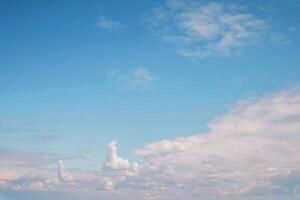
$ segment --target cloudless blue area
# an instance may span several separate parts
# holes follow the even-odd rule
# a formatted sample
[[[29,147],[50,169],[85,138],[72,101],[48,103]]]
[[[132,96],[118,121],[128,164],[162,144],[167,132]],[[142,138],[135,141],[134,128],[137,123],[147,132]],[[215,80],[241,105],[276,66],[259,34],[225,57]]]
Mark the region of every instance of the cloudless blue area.
[[[133,159],[132,152],[146,143],[163,139],[172,138],[206,132],[210,121],[229,110],[238,100],[267,94],[284,88],[298,86],[300,79],[300,55],[299,24],[300,20],[299,3],[285,4],[280,1],[266,1],[265,5],[270,4],[271,19],[277,23],[273,30],[284,31],[294,25],[295,32],[289,33],[290,45],[276,45],[269,42],[264,42],[243,50],[241,55],[222,58],[190,59],[177,55],[175,45],[161,41],[151,33],[142,20],[152,7],[161,1],[105,1],[101,0],[75,1],[37,1],[0,0],[0,147],[24,150],[37,150],[58,153],[68,156],[83,156],[100,162],[105,154],[107,144],[113,139],[118,140],[122,157]],[[155,79],[150,90],[131,90],[125,87],[112,84],[107,79],[107,74],[111,69],[127,73],[142,67],[152,73]],[[96,25],[100,16],[119,21],[122,25],[115,31],[103,31]],[[90,168],[99,167],[90,163]]]

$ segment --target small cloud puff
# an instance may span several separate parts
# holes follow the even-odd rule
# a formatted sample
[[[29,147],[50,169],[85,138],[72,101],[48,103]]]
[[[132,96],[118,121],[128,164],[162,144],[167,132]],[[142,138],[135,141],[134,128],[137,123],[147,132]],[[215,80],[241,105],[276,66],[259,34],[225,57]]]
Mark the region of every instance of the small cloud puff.
[[[114,82],[118,83],[127,88],[133,90],[144,90],[149,89],[156,79],[154,75],[151,72],[144,68],[138,68],[130,72],[125,73],[121,72],[118,70],[112,70],[108,72],[108,79]]]
[[[109,151],[108,155],[107,155],[104,163],[103,166],[104,169],[119,170],[129,169],[130,167],[129,161],[121,158],[121,157],[118,156],[117,145],[117,141],[114,140],[108,145]]]
[[[97,25],[100,29],[108,31],[113,31],[120,27],[121,25],[122,24],[118,21],[110,19],[106,17],[100,17],[97,23]]]

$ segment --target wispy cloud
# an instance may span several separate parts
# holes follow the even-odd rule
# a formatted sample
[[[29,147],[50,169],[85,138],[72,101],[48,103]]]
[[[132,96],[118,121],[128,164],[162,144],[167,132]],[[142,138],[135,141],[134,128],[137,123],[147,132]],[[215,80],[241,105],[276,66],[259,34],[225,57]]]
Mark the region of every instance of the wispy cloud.
[[[277,33],[273,33],[275,34],[272,34],[270,38],[270,42],[278,45],[286,45],[291,43],[291,42],[287,37],[282,34]]]
[[[58,163],[58,177],[60,181],[67,181],[72,180],[72,176],[67,173],[65,167],[64,161],[63,160],[59,160]]]
[[[110,81],[116,82],[122,86],[124,86],[128,88],[128,89],[139,90],[143,90],[151,88],[151,86],[156,79],[153,73],[150,72],[144,68],[139,68],[130,72],[124,73],[118,70],[112,70],[108,72],[108,77]]]
[[[119,21],[110,19],[106,17],[100,17],[97,23],[97,25],[100,29],[108,31],[113,31],[117,29],[121,26],[121,23]]]
[[[153,32],[157,35],[164,41],[172,42],[176,44],[178,53],[183,56],[190,57],[227,56],[240,53],[241,49],[254,44],[260,37],[267,27],[266,21],[244,9],[243,7],[236,4],[216,3],[205,3],[193,1],[177,0],[168,0],[165,4],[153,9],[150,15],[146,18],[146,22]]]

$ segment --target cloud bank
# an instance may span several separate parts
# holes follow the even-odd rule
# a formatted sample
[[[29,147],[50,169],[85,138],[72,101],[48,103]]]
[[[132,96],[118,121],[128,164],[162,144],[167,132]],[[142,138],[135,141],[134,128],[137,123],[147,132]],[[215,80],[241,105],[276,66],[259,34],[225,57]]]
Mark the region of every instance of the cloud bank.
[[[143,148],[135,150],[135,154],[141,158],[135,163],[131,163],[127,160],[120,157],[117,150],[117,141],[108,144],[109,152],[103,164],[105,170],[92,171],[66,170],[63,162],[59,161],[58,169],[49,168],[49,161],[42,156],[35,160],[35,163],[43,163],[37,167],[29,164],[30,160],[23,165],[18,165],[19,153],[9,154],[3,150],[0,154],[0,191],[31,192],[61,192],[70,194],[91,195],[111,199],[121,199],[194,200],[201,198],[206,199],[265,199],[282,199],[293,200],[299,198],[300,178],[300,89],[290,89],[271,95],[255,99],[239,101],[229,112],[211,122],[207,133],[147,144]],[[26,160],[35,159],[27,155]],[[9,165],[4,161],[9,161]]]

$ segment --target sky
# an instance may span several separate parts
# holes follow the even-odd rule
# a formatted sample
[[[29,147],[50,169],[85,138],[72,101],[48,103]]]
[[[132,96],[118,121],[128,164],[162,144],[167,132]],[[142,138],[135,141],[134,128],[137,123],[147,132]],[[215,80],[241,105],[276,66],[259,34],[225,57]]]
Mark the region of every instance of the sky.
[[[234,1],[224,0],[215,1],[201,0],[134,0],[126,1],[88,0],[41,1],[35,0],[0,0],[0,200],[70,200],[133,200],[200,200],[275,200],[280,199],[295,200],[300,198],[300,88],[300,2],[296,0],[238,0]]]

